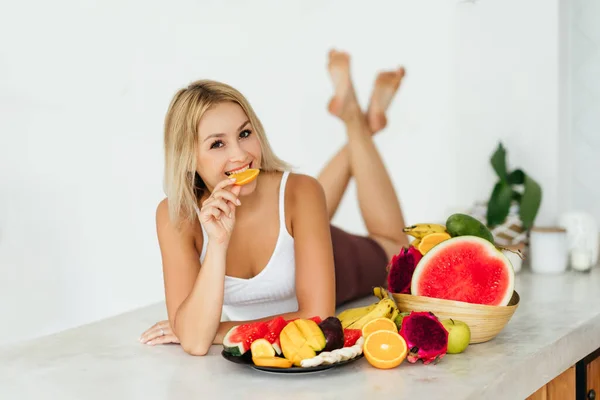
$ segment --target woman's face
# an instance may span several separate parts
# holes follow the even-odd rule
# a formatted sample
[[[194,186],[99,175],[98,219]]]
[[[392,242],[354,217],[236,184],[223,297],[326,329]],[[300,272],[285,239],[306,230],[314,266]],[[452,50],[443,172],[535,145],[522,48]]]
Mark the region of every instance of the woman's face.
[[[238,104],[233,102],[224,102],[213,107],[204,114],[199,123],[199,149],[197,155],[197,171],[210,191],[220,182],[228,178],[229,174],[238,170],[248,168],[261,168],[261,147],[257,136],[246,114]],[[241,187],[240,196],[247,195],[253,192],[256,187],[257,179]]]

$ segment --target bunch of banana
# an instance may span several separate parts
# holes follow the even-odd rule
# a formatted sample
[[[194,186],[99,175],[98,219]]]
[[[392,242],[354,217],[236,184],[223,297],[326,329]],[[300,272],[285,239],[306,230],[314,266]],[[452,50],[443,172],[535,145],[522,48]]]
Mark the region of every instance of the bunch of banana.
[[[343,328],[354,329],[361,329],[367,323],[374,319],[383,317],[388,318],[394,321],[399,312],[397,307],[393,298],[391,298],[385,289],[381,287],[376,287],[373,294],[381,300],[368,306],[349,309],[342,312],[336,317],[341,321]]]
[[[420,240],[429,234],[434,233],[442,233],[446,232],[446,226],[439,224],[425,223],[421,223],[405,227],[402,231],[415,238],[415,241],[411,242],[412,247],[418,247]]]

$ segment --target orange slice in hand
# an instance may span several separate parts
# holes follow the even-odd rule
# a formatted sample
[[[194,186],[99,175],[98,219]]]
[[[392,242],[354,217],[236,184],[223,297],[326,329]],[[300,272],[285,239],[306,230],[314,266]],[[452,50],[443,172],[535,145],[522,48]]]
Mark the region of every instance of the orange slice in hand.
[[[450,234],[443,232],[439,232],[437,233],[432,233],[425,236],[421,240],[417,247],[423,256],[435,246],[440,243],[451,238]]]
[[[397,332],[397,327],[395,323],[388,318],[383,317],[377,318],[372,320],[363,326],[362,331],[362,335],[365,339],[372,333],[376,331],[382,330],[386,330],[394,332]]]
[[[253,181],[258,175],[260,171],[259,169],[248,169],[244,171],[243,172],[230,175],[230,177],[232,177],[236,179],[235,185],[244,185]]]
[[[394,368],[401,364],[406,357],[408,351],[406,342],[401,335],[396,332],[385,330],[380,330],[372,333],[367,337],[363,346],[363,350],[365,357],[370,364],[375,367],[381,369],[389,369]]]

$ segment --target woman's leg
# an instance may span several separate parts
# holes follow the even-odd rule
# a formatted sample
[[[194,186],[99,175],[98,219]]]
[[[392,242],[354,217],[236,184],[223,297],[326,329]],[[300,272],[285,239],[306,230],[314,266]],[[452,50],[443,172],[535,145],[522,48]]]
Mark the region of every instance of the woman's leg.
[[[318,179],[323,187],[325,192],[328,210],[330,219],[332,219],[337,209],[346,190],[352,174],[347,145],[344,145],[338,152],[326,165],[319,175]],[[387,121],[385,114],[405,74],[405,71],[402,67],[394,71],[388,71],[379,73],[376,79],[371,97],[367,114],[367,119],[371,133],[374,134],[385,128]],[[330,111],[332,106],[330,102]]]
[[[346,171],[350,171],[356,182],[358,199],[361,212],[370,236],[382,246],[389,258],[398,253],[400,247],[408,244],[408,240],[403,231],[405,225],[399,202],[390,178],[379,154],[373,142],[371,129],[367,118],[360,109],[355,94],[350,77],[349,56],[345,53],[331,51],[329,68],[335,88],[334,95],[329,106],[330,112],[340,118],[345,124],[348,136],[348,144],[333,160],[332,167],[342,167],[342,156],[346,156],[348,164]],[[383,95],[371,103],[376,111],[376,115],[385,117],[385,110],[382,106],[387,107],[393,96],[389,96],[389,91],[383,91]],[[340,172],[337,178],[348,176],[349,172]],[[327,175],[334,182],[333,171]],[[336,194],[340,191],[338,187]]]

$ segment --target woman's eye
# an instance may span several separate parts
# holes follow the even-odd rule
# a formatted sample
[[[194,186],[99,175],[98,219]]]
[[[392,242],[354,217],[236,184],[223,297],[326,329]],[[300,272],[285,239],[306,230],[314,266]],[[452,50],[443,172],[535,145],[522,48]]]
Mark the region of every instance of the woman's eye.
[[[224,143],[220,140],[216,140],[218,141],[213,142],[210,147],[210,149],[216,148],[220,148],[223,144]]]
[[[250,136],[252,132],[251,131],[247,129],[247,130],[242,131],[240,134],[240,138],[246,138]]]

